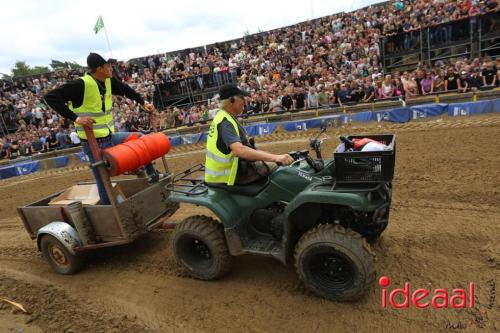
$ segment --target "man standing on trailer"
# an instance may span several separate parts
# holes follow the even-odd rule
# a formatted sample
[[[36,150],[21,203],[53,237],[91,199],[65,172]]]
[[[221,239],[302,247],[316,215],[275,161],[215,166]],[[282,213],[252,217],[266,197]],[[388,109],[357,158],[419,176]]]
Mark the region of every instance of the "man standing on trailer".
[[[89,70],[83,77],[69,82],[49,92],[45,97],[45,102],[62,116],[74,122],[78,136],[82,142],[83,150],[91,162],[95,161],[92,155],[83,126],[91,128],[100,148],[107,148],[124,142],[132,133],[128,132],[121,132],[115,133],[114,122],[112,112],[112,95],[124,96],[137,102],[150,112],[154,112],[154,106],[150,104],[145,104],[143,97],[126,84],[112,76],[112,64],[97,53],[90,53],[87,58],[87,63]],[[101,204],[106,205],[110,204],[103,182],[96,168],[92,168],[101,200]],[[158,181],[159,175],[151,163],[145,166],[146,171],[152,182]],[[137,133],[137,136],[142,136],[142,133]]]

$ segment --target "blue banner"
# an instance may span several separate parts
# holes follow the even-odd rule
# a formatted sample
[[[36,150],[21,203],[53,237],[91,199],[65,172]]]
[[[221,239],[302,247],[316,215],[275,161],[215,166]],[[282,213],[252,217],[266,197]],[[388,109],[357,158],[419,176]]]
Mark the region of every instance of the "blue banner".
[[[410,109],[406,108],[396,108],[398,109],[393,109],[385,111],[373,112],[372,111],[373,117],[372,119],[378,122],[384,121],[402,123],[407,122],[411,120],[411,114]]]
[[[169,138],[171,146],[176,146],[182,144],[182,140],[181,136],[169,136]]]
[[[16,169],[17,175],[24,175],[32,173],[38,171],[40,166],[40,161],[31,161],[33,162],[20,163],[15,165]]]
[[[208,133],[209,132],[204,132],[202,133],[201,134],[201,138],[200,136],[199,142],[205,142],[207,141]]]
[[[82,151],[83,152],[74,153],[74,154],[80,161],[81,162],[89,162],[88,156]]]
[[[364,111],[366,112],[362,112],[356,113],[354,114],[352,120],[358,122],[367,122],[372,121],[373,117],[373,112],[371,111]]]
[[[257,124],[246,126],[244,127],[247,132],[249,136],[257,136],[268,135],[272,134],[275,130],[278,124],[276,123],[260,123],[262,124]]]
[[[18,176],[17,170],[15,165],[11,165],[9,166],[8,166],[0,168],[0,179],[4,179],[16,176]]]
[[[323,124],[327,126],[328,127],[332,127],[337,124],[335,123],[341,121],[341,115],[336,115],[332,116],[324,116],[316,119],[320,120],[320,125]]]
[[[202,134],[203,133],[195,133],[193,134],[189,134],[183,135],[181,136],[182,144],[191,144],[201,142]]]
[[[282,125],[285,131],[302,131],[313,128],[318,128],[323,124],[330,126],[337,122],[348,123],[352,121],[360,122],[375,121],[379,122],[384,121],[400,123],[422,118],[433,117],[445,114],[449,116],[467,116],[492,112],[500,112],[500,99],[472,102],[445,104],[429,104],[412,106],[408,108],[400,108],[378,111],[368,111],[350,114],[338,114],[303,120],[289,121],[277,123],[261,123],[244,126],[250,136],[254,136],[269,135],[275,132],[278,125]],[[40,170],[40,161],[27,161],[22,159],[15,164],[0,168],[0,179],[29,174]],[[202,133],[190,134],[173,136],[169,136],[171,146],[203,142],[207,141],[207,132]],[[55,167],[63,167],[69,164],[69,156],[60,156],[53,158]],[[81,151],[73,154],[82,162],[88,162],[88,157]]]
[[[423,105],[419,105],[410,107],[411,113],[411,119],[414,120],[423,118],[439,116],[447,112],[447,110],[448,104],[425,104]]]
[[[478,114],[487,113],[492,111],[493,103],[488,100],[484,101],[473,102],[463,103],[453,103],[448,105],[448,115],[453,117],[458,116],[469,116]]]
[[[320,128],[322,124],[326,122],[326,120],[321,118],[314,118],[306,121],[306,127],[309,128]]]
[[[500,112],[500,99],[496,99],[491,101],[490,101],[492,105],[491,106],[491,112]]]
[[[310,119],[305,120],[289,121],[280,123],[283,127],[285,131],[302,131],[307,130],[313,128],[320,128],[323,124],[327,126],[332,126],[336,120],[342,121],[345,116],[337,115],[333,116],[326,116]],[[353,117],[354,115],[348,115]],[[269,124],[270,125],[273,123]]]
[[[69,164],[69,156],[65,155],[66,156],[59,156],[53,159],[55,164],[56,169],[57,168],[64,167]]]
[[[306,120],[302,121],[295,121],[283,122],[282,124],[285,131],[303,131],[308,129],[307,122]]]

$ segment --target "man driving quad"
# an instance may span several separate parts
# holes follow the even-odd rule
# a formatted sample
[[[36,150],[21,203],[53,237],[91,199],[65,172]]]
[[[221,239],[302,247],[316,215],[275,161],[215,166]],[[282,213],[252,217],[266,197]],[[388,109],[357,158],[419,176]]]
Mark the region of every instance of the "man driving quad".
[[[243,112],[245,103],[245,96],[249,95],[247,91],[240,90],[236,85],[228,84],[221,87],[219,93],[220,102],[219,109],[212,122],[208,133],[205,166],[205,183],[223,183],[229,186],[249,184],[269,175],[280,165],[289,165],[295,160],[288,154],[278,155],[256,149],[242,125],[235,118]]]

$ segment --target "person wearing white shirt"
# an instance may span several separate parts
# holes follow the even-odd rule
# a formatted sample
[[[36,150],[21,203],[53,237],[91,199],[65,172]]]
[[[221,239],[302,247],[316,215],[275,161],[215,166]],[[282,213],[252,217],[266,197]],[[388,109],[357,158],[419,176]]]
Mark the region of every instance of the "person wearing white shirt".
[[[81,142],[80,138],[79,138],[77,133],[76,132],[74,128],[72,128],[70,134],[71,145],[76,146],[80,144]]]

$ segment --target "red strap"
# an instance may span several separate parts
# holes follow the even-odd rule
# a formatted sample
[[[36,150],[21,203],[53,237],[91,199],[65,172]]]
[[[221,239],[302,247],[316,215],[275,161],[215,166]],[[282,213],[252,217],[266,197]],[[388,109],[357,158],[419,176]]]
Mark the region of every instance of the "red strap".
[[[351,140],[353,141],[353,145],[355,149],[361,149],[365,145],[370,142],[375,142],[380,144],[384,144],[380,142],[369,138],[364,138],[360,139],[354,138]]]
[[[137,133],[133,133],[129,135],[124,141],[124,143],[134,140],[138,139],[139,137]]]

